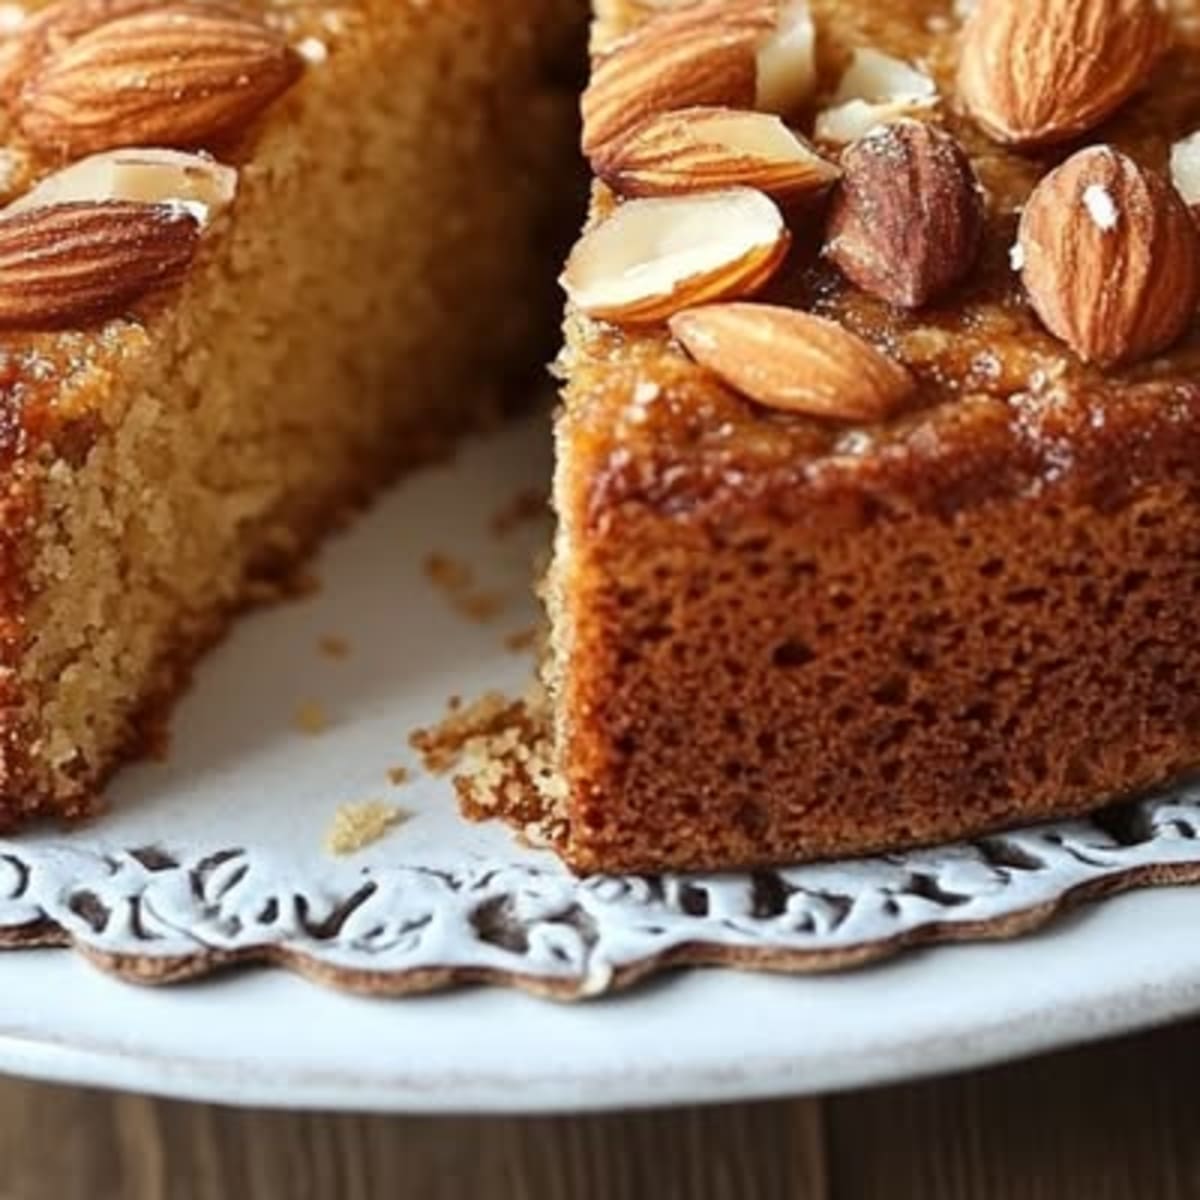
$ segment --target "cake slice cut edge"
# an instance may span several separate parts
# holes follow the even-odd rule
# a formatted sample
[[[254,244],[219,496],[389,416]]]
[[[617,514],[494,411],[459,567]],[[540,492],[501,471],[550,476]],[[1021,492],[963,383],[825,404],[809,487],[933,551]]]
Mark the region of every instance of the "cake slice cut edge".
[[[427,5],[383,0],[284,7],[262,3],[183,3],[187,41],[167,46],[156,5],[129,0],[69,0],[53,6],[30,5],[26,31],[51,14],[59,31],[48,59],[14,91],[9,41],[0,50],[9,149],[0,238],[20,219],[42,222],[88,186],[132,190],[138,203],[187,222],[195,196],[150,194],[160,176],[107,158],[132,141],[153,156],[208,156],[237,180],[206,217],[180,271],[148,271],[145,292],[91,310],[75,295],[64,314],[5,314],[16,290],[0,266],[4,475],[0,824],[92,811],[101,785],[117,765],[152,745],[199,652],[219,636],[234,613],[286,578],[320,537],[400,470],[445,452],[462,433],[496,420],[543,361],[553,287],[540,270],[573,203],[564,173],[575,122],[567,82],[581,25],[575,0]],[[207,141],[190,126],[169,137],[181,113],[137,106],[104,75],[78,75],[104,56],[148,55],[154,72],[173,54],[200,71],[198,29],[213,30],[222,55],[240,38],[277,44],[290,65],[285,86]],[[171,92],[209,121],[211,95]],[[80,183],[76,164],[95,151],[105,166]],[[54,115],[49,127],[29,118],[35,106]],[[145,258],[141,236],[126,240]]]
[[[821,82],[792,121],[894,146],[914,120],[953,136],[986,196],[986,221],[971,248],[970,194],[959,201],[963,269],[943,272],[937,297],[912,304],[878,294],[842,247],[821,243],[827,201],[786,213],[796,248],[771,283],[696,300],[750,299],[756,309],[811,313],[898,364],[914,381],[899,412],[816,411],[814,398],[760,386],[771,364],[726,354],[736,386],[688,354],[656,309],[587,315],[576,300],[568,316],[555,486],[558,533],[547,589],[551,787],[534,819],[580,872],[728,869],[877,852],[968,837],[1086,811],[1177,777],[1200,763],[1200,646],[1190,617],[1200,588],[1200,397],[1193,231],[1183,228],[1160,148],[1187,137],[1200,48],[1186,29],[1158,73],[1163,13],[1130,4],[1148,31],[1142,92],[1109,104],[1082,169],[1117,167],[1156,198],[1179,245],[1153,265],[1178,312],[1155,300],[1114,308],[1106,292],[1118,266],[1069,297],[1072,320],[1058,321],[1032,269],[1014,251],[1022,209],[1035,189],[1069,188],[1035,159],[1001,146],[954,103],[961,37],[954,20],[926,21],[926,8],[883,0],[811,0]],[[665,48],[671,14],[624,0],[598,0],[594,41],[610,81],[618,54],[651,26]],[[840,95],[838,76],[869,47],[894,79],[928,72],[935,97],[908,83],[912,96]],[[654,162],[660,204],[669,204],[698,148],[684,138]],[[646,196],[596,183],[589,232]],[[1122,223],[1128,212],[1096,183],[1081,193],[1079,239],[1094,238],[1102,198]],[[705,96],[690,90],[678,106],[753,107],[727,76]],[[625,190],[631,173],[613,168],[640,136],[625,130],[612,151],[592,151],[593,165]],[[999,0],[974,20],[1022,19],[1020,5]],[[705,9],[711,23],[755,7],[732,0]],[[828,141],[818,150],[846,173],[853,154]],[[873,125],[858,110],[821,122],[824,104],[867,106]],[[726,182],[744,184],[747,162],[729,159]],[[835,189],[833,205],[851,201],[857,176]],[[904,166],[887,164],[896,191]],[[939,154],[940,133],[921,152]]]

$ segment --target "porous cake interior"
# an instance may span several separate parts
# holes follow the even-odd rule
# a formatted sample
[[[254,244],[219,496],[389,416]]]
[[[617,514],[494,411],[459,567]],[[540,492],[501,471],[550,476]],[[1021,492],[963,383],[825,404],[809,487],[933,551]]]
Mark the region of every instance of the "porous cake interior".
[[[11,469],[9,511],[33,523],[37,538],[8,547],[14,575],[24,576],[25,618],[7,632],[19,652],[4,791],[12,818],[38,808],[83,808],[117,751],[133,747],[145,713],[172,696],[195,653],[254,592],[253,581],[286,566],[351,503],[403,465],[433,455],[449,436],[498,412],[516,363],[532,369],[547,349],[540,341],[554,297],[545,267],[569,183],[550,171],[570,158],[573,106],[563,79],[578,28],[576,0],[509,0],[400,6],[383,0],[354,10],[364,28],[345,32],[353,51],[313,66],[272,114],[242,169],[236,217],[227,233],[209,238],[181,296],[169,298],[144,325],[112,321],[99,336],[57,337],[67,348],[42,447]]]

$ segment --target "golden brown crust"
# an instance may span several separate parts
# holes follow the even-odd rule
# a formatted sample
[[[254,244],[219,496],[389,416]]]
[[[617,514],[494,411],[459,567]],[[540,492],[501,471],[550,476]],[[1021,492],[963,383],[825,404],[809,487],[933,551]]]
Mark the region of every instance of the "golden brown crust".
[[[444,320],[479,271],[479,294],[515,285],[526,265],[555,242],[556,224],[570,207],[570,187],[550,195],[539,184],[568,143],[571,101],[560,76],[577,30],[572,0],[470,9],[368,0],[287,5],[251,0],[244,4],[316,56],[295,88],[241,135],[212,148],[242,171],[235,208],[207,232],[183,290],[160,290],[115,321],[66,331],[5,334],[0,353],[0,828],[42,813],[77,817],[95,809],[97,791],[118,764],[160,743],[167,713],[201,651],[221,636],[234,614],[261,596],[263,579],[288,573],[328,528],[402,469],[444,452],[456,436],[497,416],[544,352],[536,314],[552,303],[552,282],[504,321],[478,314],[455,325]],[[43,715],[58,701],[54,672],[69,664],[74,677],[91,670],[87,630],[33,667],[52,588],[68,588],[86,517],[73,514],[69,480],[91,478],[98,542],[127,540],[131,557],[148,534],[134,519],[104,509],[133,451],[119,450],[128,424],[151,432],[130,442],[141,455],[161,453],[169,435],[152,427],[171,406],[156,407],[165,374],[200,415],[179,434],[213,438],[209,450],[169,457],[195,494],[214,507],[196,519],[212,526],[223,503],[243,532],[219,551],[224,579],[194,601],[176,584],[177,609],[134,655],[118,644],[113,702],[83,754],[70,757],[79,729],[63,733]],[[229,420],[227,403],[241,343],[230,314],[244,310],[257,338],[286,355],[294,337],[276,325],[290,312],[309,322],[330,321],[329,364],[311,383],[279,361],[244,372],[256,404],[242,424]],[[412,161],[431,173],[427,195],[453,187],[469,198],[465,169],[473,153],[478,187],[492,198],[491,215],[447,223],[422,234],[456,239],[449,247],[413,247],[421,234],[383,219],[413,208],[394,180],[413,181]],[[336,247],[306,268],[303,254],[290,279],[321,288],[304,314],[305,292],[284,281],[256,281],[260,263],[292,264],[286,239],[320,219],[309,215],[346,178],[352,203],[323,223]],[[9,128],[9,115],[0,113],[12,169],[0,182],[0,204],[19,195],[56,164],[40,157]],[[441,71],[441,106],[459,128],[431,129],[424,114],[433,101],[434,60],[450,38],[462,44],[453,71]],[[223,468],[219,428],[280,461]],[[387,253],[389,267],[353,298],[354,281],[331,274]],[[405,55],[421,55],[407,92],[392,79],[376,113],[384,68]],[[465,257],[462,241],[505,220],[511,239],[503,248],[489,235],[476,260]],[[362,91],[342,96],[345,112],[366,109],[348,138],[329,109],[336,88]],[[328,427],[331,448],[322,460],[291,441]],[[519,123],[539,144],[519,149],[519,170],[503,157]],[[209,395],[205,371],[221,364],[212,421],[203,420]],[[170,556],[135,577],[150,590]],[[441,344],[459,366],[442,371],[436,358]],[[502,92],[514,110],[498,116],[489,109]],[[368,213],[360,203],[374,185],[377,201]],[[271,204],[295,206],[271,220]],[[428,141],[422,160],[413,154],[419,138]],[[396,149],[395,163],[370,160]],[[356,211],[358,227],[339,242]]]
[[[897,422],[851,429],[765,412],[718,385],[659,333],[621,333],[575,317],[568,331],[568,387],[558,429],[560,542],[552,579],[559,765],[570,787],[568,858],[585,872],[734,867],[920,844],[1086,809],[1176,774],[1200,762],[1200,709],[1193,690],[1200,654],[1190,615],[1200,586],[1200,562],[1191,549],[1200,530],[1200,391],[1196,324],[1171,354],[1120,372],[1086,367],[1039,326],[1008,263],[1017,207],[1049,162],[1021,159],[990,144],[948,107],[947,121],[968,148],[991,197],[981,266],[940,308],[907,315],[853,289],[807,247],[767,297],[832,316],[899,358],[922,382],[918,410]],[[957,38],[944,3],[814,3],[829,80],[853,46],[868,45],[927,64],[943,83],[952,77]],[[1200,87],[1200,55],[1186,43],[1160,72],[1153,90],[1098,133],[1156,168],[1173,140],[1189,132]],[[600,3],[608,37],[640,17],[635,3]],[[613,202],[598,189],[596,214]]]

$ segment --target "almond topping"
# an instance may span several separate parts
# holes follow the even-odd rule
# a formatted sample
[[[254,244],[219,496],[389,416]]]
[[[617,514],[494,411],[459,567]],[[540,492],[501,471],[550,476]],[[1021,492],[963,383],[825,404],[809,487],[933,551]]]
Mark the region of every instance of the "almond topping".
[[[1111,366],[1147,358],[1167,348],[1180,337],[1193,317],[1200,294],[1200,236],[1181,197],[1166,181],[1109,146],[1082,150],[1045,178],[1031,196],[1022,216],[1016,258],[1035,310],[1050,331],[1070,345],[1083,360]]]
[[[1172,181],[1186,204],[1195,212],[1200,209],[1200,132],[1196,132],[1172,146],[1170,162]]]
[[[171,6],[111,21],[81,36],[51,60],[20,90],[19,121],[26,135],[41,147],[73,156],[122,146],[153,144],[180,148],[220,139],[241,131],[261,110],[294,84],[302,69],[302,60],[277,36],[256,20],[233,17],[194,6]]]
[[[951,135],[931,126],[907,121],[882,127],[850,148],[843,157],[844,176],[833,202],[825,253],[850,279],[865,291],[905,309],[924,306],[963,279],[973,266],[979,252],[984,222],[984,203],[979,183],[966,155]]]
[[[856,52],[831,101],[831,106],[818,115],[815,128],[816,140],[836,145],[848,144],[865,136],[879,126],[904,118],[928,114],[939,102],[938,90],[932,79],[905,62],[872,49],[861,49]]]
[[[185,212],[165,206],[114,202],[55,205],[0,219],[0,329],[40,329],[95,320],[114,315],[152,289],[175,282],[187,268],[195,252],[199,233],[197,222]]]
[[[745,109],[757,108],[787,115],[810,96],[816,83],[815,36],[807,0],[702,0],[654,14],[598,60],[582,100],[584,154],[595,163],[623,136],[651,115],[699,106]]]
[[[35,188],[3,210],[3,216],[64,203],[87,201],[127,201],[148,204],[169,204],[184,207],[202,227],[230,206],[237,192],[238,171],[203,155],[153,148],[126,148],[91,156],[43,179]]]
[[[767,282],[785,258],[790,240],[780,212],[769,198],[755,191],[744,188],[698,195],[628,201],[581,239],[569,259],[561,281],[574,305],[594,317],[630,324],[659,322],[682,308],[720,299],[749,295]]]
[[[1070,140],[1095,128],[1148,82],[1153,69],[1170,42],[1170,18],[1161,0],[980,0],[965,27],[958,82],[960,97],[977,122],[996,140],[1019,146],[1040,146]]]
[[[812,97],[817,85],[816,32],[808,0],[782,0],[775,28],[760,44],[757,53],[756,109],[784,116],[791,115]]]
[[[793,309],[757,304],[736,303],[714,305],[677,313],[670,321],[671,331],[692,357],[737,391],[771,409],[842,422],[873,422],[892,416],[904,406],[915,390],[915,382],[905,368],[838,323]]]
[[[164,0],[59,0],[31,14],[0,44],[0,94],[11,96],[38,71],[48,58],[63,51],[71,42],[99,27],[120,18],[161,9]],[[244,11],[220,0],[180,0],[178,6],[245,17]]]
[[[625,195],[650,196],[748,186],[785,201],[824,191],[838,178],[840,171],[773,115],[716,108],[694,108],[650,117],[597,161],[598,174],[616,190]]]

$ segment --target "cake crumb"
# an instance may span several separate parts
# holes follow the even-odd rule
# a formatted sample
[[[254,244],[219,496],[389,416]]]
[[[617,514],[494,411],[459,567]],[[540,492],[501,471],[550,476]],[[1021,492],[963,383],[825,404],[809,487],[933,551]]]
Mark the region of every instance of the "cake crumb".
[[[506,649],[514,653],[521,653],[529,650],[537,645],[542,631],[540,625],[534,625],[523,629],[512,632],[505,637],[504,644]]]
[[[504,609],[506,602],[503,594],[477,587],[473,570],[469,565],[439,551],[427,555],[424,564],[425,574],[429,580],[445,597],[459,614],[477,623],[483,624],[493,621]]]
[[[451,774],[463,817],[476,823],[499,818],[514,829],[524,843],[534,846],[562,846],[568,830],[565,813],[566,786],[554,765],[552,723],[544,689],[535,680],[524,696],[515,700],[493,691],[458,709],[451,708],[437,725],[413,732],[409,742],[421,755],[426,769],[441,775]]]
[[[549,499],[545,490],[533,487],[520,489],[495,511],[490,520],[490,530],[495,538],[504,538],[523,525],[535,522],[547,516],[549,512]]]
[[[420,754],[424,768],[433,774],[445,774],[456,765],[467,742],[503,727],[512,719],[515,703],[502,693],[491,690],[470,704],[464,705],[459,697],[451,697],[446,716],[435,725],[414,730],[409,736],[409,745]]]
[[[409,781],[410,777],[410,773],[407,767],[401,766],[392,766],[387,771],[387,777],[390,784],[395,787],[401,787]]]
[[[565,814],[566,786],[554,763],[552,727],[549,705],[540,685],[522,699],[505,705],[500,711],[490,713],[469,736],[461,738],[451,767],[460,810],[466,819],[478,822],[500,819],[514,829],[521,842],[533,847],[563,846],[568,830]]]
[[[336,811],[332,824],[326,836],[325,845],[329,852],[337,856],[349,856],[381,840],[394,828],[410,819],[414,814],[400,808],[375,800],[341,805]]]
[[[321,635],[318,641],[318,647],[321,654],[328,658],[336,660],[342,660],[348,657],[350,653],[350,645],[347,639],[339,635],[333,634]]]
[[[293,726],[299,732],[307,736],[314,737],[319,736],[324,733],[330,728],[331,722],[323,706],[314,701],[304,701],[298,705],[293,715]]]

